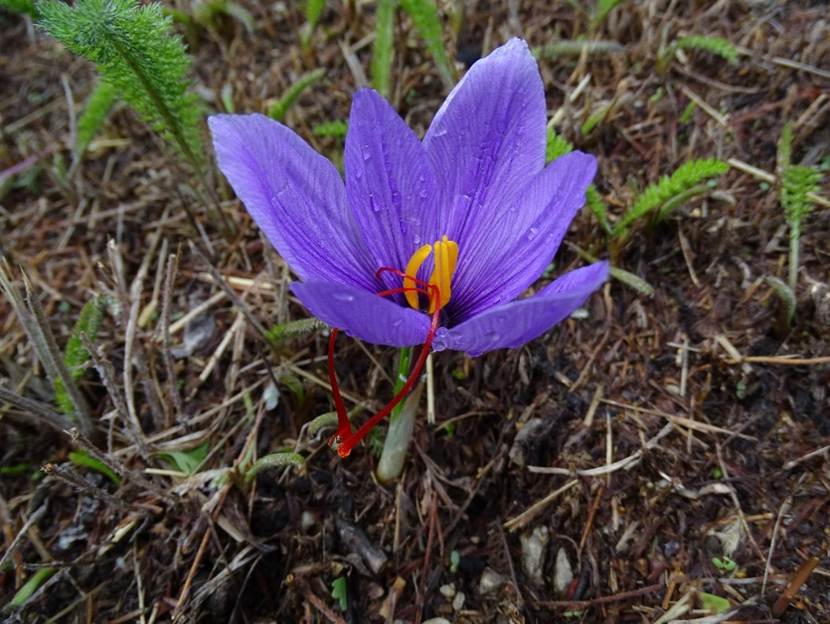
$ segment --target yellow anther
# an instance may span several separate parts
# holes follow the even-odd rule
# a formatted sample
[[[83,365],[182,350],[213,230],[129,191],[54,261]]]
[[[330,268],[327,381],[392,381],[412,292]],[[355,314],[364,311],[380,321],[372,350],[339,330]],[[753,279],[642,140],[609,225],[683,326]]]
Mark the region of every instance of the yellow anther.
[[[433,250],[435,251],[433,272],[429,279],[429,284],[438,287],[440,300],[430,299],[428,313],[433,313],[436,307],[443,308],[449,301],[451,297],[451,280],[456,268],[458,256],[458,246],[456,242],[448,239],[447,235],[443,235],[441,239],[437,241],[432,245],[427,244],[417,249],[408,262],[403,281],[404,288],[416,288],[417,284],[415,280],[418,271]],[[412,291],[405,293],[406,300],[413,309],[419,309],[419,301],[418,292]]]
[[[439,309],[444,307],[449,301],[451,297],[451,279],[454,273],[457,261],[458,251],[457,244],[453,241],[449,241],[445,234],[440,241],[436,241],[434,245],[435,251],[435,264],[433,272],[430,278],[429,283],[438,287],[440,297],[439,301],[430,300],[429,313],[435,312],[436,304]]]
[[[429,243],[422,246],[412,255],[407,264],[403,281],[403,287],[408,289],[417,287],[415,279],[418,271],[433,249]],[[419,309],[419,301],[418,292],[412,290],[404,293],[407,301],[412,308]]]

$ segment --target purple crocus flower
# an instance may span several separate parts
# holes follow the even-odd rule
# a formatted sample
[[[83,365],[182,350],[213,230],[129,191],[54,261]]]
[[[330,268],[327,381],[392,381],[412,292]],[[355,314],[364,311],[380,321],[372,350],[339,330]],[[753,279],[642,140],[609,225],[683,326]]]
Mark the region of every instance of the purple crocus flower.
[[[435,351],[450,349],[478,355],[494,349],[522,346],[564,319],[607,279],[608,265],[603,261],[565,274],[530,297],[516,299],[535,282],[550,263],[572,219],[584,203],[586,189],[596,172],[595,158],[575,151],[545,166],[546,108],[543,86],[536,63],[524,40],[513,39],[473,65],[441,106],[423,140],[419,140],[389,104],[372,89],[361,89],[354,95],[345,147],[345,185],[334,166],[287,127],[262,115],[215,115],[209,121],[219,166],[257,224],[301,280],[291,285],[294,293],[310,312],[331,326],[370,343],[399,347],[422,344],[431,326],[431,314],[438,305],[441,321],[432,344]],[[438,287],[440,301],[410,292],[388,297],[377,293],[416,284],[404,274]],[[377,275],[382,266],[400,271]]]

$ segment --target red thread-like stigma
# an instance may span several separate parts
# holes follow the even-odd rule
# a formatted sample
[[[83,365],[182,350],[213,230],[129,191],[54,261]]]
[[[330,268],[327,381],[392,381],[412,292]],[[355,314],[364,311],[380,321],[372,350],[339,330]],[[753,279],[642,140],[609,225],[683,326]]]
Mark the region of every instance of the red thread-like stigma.
[[[438,326],[440,307],[436,305],[432,315],[431,324],[414,366],[404,385],[392,400],[353,433],[339,387],[334,362],[334,352],[338,329],[331,329],[328,352],[328,372],[338,419],[337,433],[330,439],[329,445],[337,451],[341,458],[347,457],[355,446],[404,399],[414,386],[422,371]],[[410,278],[419,286],[412,288],[396,288],[378,292],[379,296],[386,297],[407,292],[416,292],[426,295],[430,301],[440,301],[440,292],[438,286],[430,284],[416,278]],[[391,272],[403,277],[408,277],[401,271],[388,267],[381,267],[376,274],[378,278],[383,272]]]

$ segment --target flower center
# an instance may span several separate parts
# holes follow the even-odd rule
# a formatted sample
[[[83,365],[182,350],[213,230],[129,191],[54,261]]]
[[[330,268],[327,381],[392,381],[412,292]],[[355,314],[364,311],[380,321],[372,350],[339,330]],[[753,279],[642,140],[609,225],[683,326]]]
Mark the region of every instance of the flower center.
[[[403,279],[403,287],[408,290],[404,292],[407,301],[412,308],[420,310],[419,294],[415,289],[417,272],[434,249],[435,253],[434,268],[429,281],[430,285],[437,286],[440,298],[430,297],[428,310],[431,314],[437,309],[443,308],[449,301],[451,297],[451,280],[456,268],[458,253],[458,246],[456,242],[448,239],[447,235],[443,235],[441,239],[437,241],[432,245],[426,244],[417,249],[412,255],[408,261]]]

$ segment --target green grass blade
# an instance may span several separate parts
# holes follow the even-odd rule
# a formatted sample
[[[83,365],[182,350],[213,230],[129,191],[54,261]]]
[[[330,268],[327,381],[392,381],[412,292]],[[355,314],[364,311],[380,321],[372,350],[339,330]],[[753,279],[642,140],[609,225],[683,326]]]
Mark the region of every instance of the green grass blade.
[[[378,0],[376,8],[376,29],[371,62],[371,78],[373,88],[388,99],[391,92],[391,71],[394,54],[394,23],[397,0]]]
[[[558,158],[573,151],[574,148],[572,143],[560,135],[552,128],[548,128],[547,132],[546,155],[546,163],[549,163]]]
[[[32,574],[26,582],[16,593],[7,606],[12,609],[22,607],[29,600],[45,581],[57,571],[55,568],[40,568]]]
[[[285,92],[279,99],[269,105],[267,110],[267,114],[274,119],[278,121],[283,121],[289,109],[306,89],[324,77],[326,69],[318,68],[299,77]]]
[[[435,62],[444,86],[447,91],[451,90],[455,83],[453,68],[443,40],[441,23],[437,8],[434,0],[401,0],[401,7],[410,17],[420,36],[424,41],[430,54]]]

